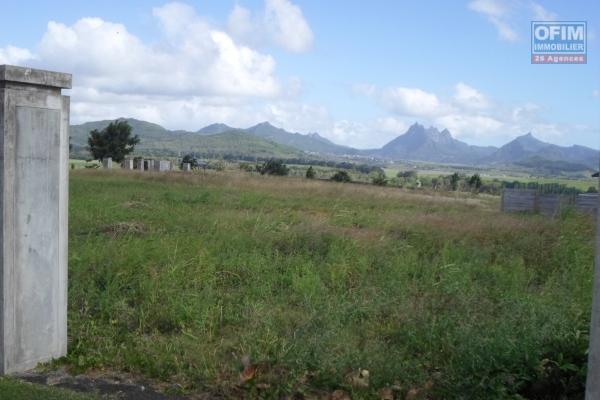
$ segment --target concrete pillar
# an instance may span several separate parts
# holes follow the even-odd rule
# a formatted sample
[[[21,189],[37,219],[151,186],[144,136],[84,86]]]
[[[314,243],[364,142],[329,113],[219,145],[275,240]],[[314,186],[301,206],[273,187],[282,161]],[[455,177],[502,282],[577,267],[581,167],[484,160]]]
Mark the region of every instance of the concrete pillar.
[[[182,170],[185,172],[190,172],[191,170],[191,164],[189,163],[183,163],[182,166]]]
[[[145,168],[145,164],[143,159],[137,159],[136,162],[135,169],[139,170],[139,171],[143,172]]]
[[[169,171],[170,169],[170,161],[164,160],[157,160],[154,165],[156,171],[161,172]]]
[[[0,133],[1,137],[0,176],[0,216],[1,222],[0,249],[0,373],[5,374],[31,369],[39,363],[63,356],[67,351],[68,171],[69,153],[69,97],[61,95],[61,88],[71,88],[71,75],[12,66],[0,65]]]
[[[122,163],[122,168],[126,170],[133,170],[134,168],[134,163],[133,159],[125,159]]]
[[[590,340],[588,356],[588,365],[585,400],[592,400],[600,399],[600,197],[598,197],[599,205],[596,214],[596,251],[595,268],[593,282],[593,290],[592,309],[590,333]]]
[[[155,168],[155,160],[151,159],[147,159],[149,160],[146,160],[146,170],[151,171],[153,171]]]
[[[112,158],[110,157],[106,158],[105,158],[102,160],[103,168],[108,169],[112,169]]]

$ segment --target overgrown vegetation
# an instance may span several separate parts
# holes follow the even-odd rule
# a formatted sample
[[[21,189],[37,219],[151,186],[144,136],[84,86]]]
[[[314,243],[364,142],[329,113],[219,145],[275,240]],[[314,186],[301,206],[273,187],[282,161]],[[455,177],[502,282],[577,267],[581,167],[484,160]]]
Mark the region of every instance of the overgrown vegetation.
[[[150,175],[78,170],[72,172],[70,209],[69,354],[64,361],[76,373],[94,369],[125,371],[180,385],[183,392],[206,391],[227,398],[280,398],[287,395],[325,397],[337,389],[350,393],[354,399],[381,398],[379,393],[434,399],[582,398],[592,285],[594,223],[591,217],[570,213],[553,220],[535,216],[501,214],[496,199],[468,194],[430,195],[371,185],[335,185],[325,181],[261,176],[241,172]]]
[[[338,170],[331,178],[331,180],[338,182],[351,182],[351,178],[347,171],[343,170]]]
[[[288,175],[289,171],[288,167],[284,164],[282,160],[271,159],[256,168],[261,175],[271,175],[284,176]]]

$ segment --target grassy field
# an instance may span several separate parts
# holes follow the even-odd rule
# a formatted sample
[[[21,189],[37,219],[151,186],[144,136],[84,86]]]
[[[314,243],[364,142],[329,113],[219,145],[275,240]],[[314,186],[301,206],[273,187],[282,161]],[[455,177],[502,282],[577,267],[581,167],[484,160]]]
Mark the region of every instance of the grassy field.
[[[584,381],[593,265],[594,224],[591,217],[569,214],[553,220],[537,216],[499,214],[497,197],[407,193],[399,189],[288,178],[260,177],[241,173],[149,174],[79,170],[71,171],[69,297],[69,355],[62,361],[75,373],[96,370],[123,371],[177,386],[182,393],[206,392],[233,398],[279,397],[292,394],[318,399],[340,388],[356,398],[382,398],[378,391],[394,392],[396,398],[466,399],[533,398],[561,393],[579,399]]]
[[[82,394],[67,390],[39,385],[21,381],[6,377],[0,377],[0,399],[13,400],[99,400],[99,397],[92,394]]]

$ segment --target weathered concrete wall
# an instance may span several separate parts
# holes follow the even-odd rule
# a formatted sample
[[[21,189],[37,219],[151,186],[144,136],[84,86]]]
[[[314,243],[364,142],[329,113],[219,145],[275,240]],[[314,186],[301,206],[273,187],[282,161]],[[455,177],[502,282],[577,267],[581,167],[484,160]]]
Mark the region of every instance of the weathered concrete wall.
[[[145,169],[145,163],[143,159],[137,159],[135,164],[135,169],[136,169],[143,172]]]
[[[182,166],[182,170],[185,172],[190,172],[191,170],[191,164],[189,163],[183,163]]]
[[[133,159],[126,159],[122,161],[121,167],[126,170],[133,170],[134,168],[134,163]]]
[[[577,196],[576,203],[576,208],[581,211],[586,212],[592,213],[597,211],[599,202],[600,194],[596,193],[591,194],[581,194]]]
[[[501,203],[502,211],[508,212],[512,212],[533,211],[536,209],[536,192],[532,190],[516,190],[504,189],[502,193],[502,201]]]
[[[169,171],[171,167],[171,165],[170,161],[164,160],[157,160],[154,164],[156,172],[157,171],[162,172]]]
[[[578,211],[585,212],[596,212],[598,208],[598,200],[599,194],[580,194],[575,197],[566,195],[556,194],[548,194],[538,193],[534,190],[510,189],[504,189],[502,193],[501,208],[503,212],[539,212],[546,215],[557,215],[564,207],[575,207]]]
[[[103,168],[108,169],[112,169],[112,158],[110,157],[106,158],[105,158],[102,160]]]
[[[69,98],[61,95],[61,88],[71,88],[71,75],[2,65],[0,69],[0,189],[1,226],[0,247],[1,282],[0,347],[0,373],[10,373],[30,369],[42,362],[65,355],[67,350],[67,254],[69,123]]]

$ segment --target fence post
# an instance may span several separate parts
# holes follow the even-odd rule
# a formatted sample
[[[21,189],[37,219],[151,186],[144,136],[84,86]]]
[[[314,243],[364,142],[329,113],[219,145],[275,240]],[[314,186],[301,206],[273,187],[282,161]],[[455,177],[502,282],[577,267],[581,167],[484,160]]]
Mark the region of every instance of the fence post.
[[[588,355],[588,366],[586,386],[586,391],[585,400],[592,400],[600,399],[600,195],[598,198],[598,206],[596,214],[596,249],[595,268],[593,280],[593,291],[592,310],[590,332],[590,341]]]
[[[69,98],[61,94],[62,89],[71,88],[71,75],[13,66],[0,65],[0,218],[0,374],[25,371],[34,367],[39,363],[63,356],[67,353],[67,271],[69,147]]]

